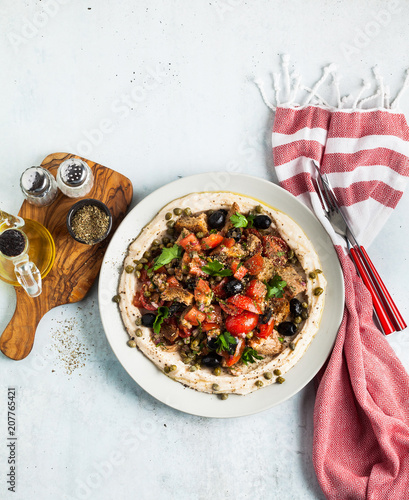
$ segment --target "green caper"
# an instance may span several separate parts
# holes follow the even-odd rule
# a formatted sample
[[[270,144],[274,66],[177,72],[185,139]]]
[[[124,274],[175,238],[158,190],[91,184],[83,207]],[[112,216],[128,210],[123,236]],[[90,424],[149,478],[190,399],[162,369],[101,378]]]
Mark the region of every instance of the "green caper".
[[[147,264],[148,262],[149,261],[145,258],[141,258],[140,261],[141,264]]]
[[[183,363],[186,364],[190,364],[191,360],[191,358],[187,357],[186,356],[183,360]]]
[[[149,259],[150,259],[151,255],[152,254],[148,251],[145,251],[143,255],[144,258]]]
[[[296,264],[297,263],[297,259],[298,258],[294,257],[290,259],[289,259],[292,264]]]
[[[308,303],[306,302],[304,302],[301,304],[304,309],[308,309]]]
[[[141,329],[137,329],[135,333],[136,337],[142,337],[143,333]]]
[[[291,248],[288,252],[288,259],[290,259],[294,258],[294,252]]]
[[[168,228],[173,228],[175,224],[175,221],[173,220],[171,220],[166,223],[166,224]]]
[[[213,375],[219,376],[221,373],[221,369],[220,367],[216,367],[213,372],[215,374]]]
[[[151,292],[147,290],[144,292],[144,296],[146,297],[150,297],[151,296]]]
[[[302,319],[305,320],[309,317],[308,311],[307,310],[303,310],[301,314]]]
[[[222,394],[220,394],[218,395],[219,399],[223,400],[227,400],[228,398],[228,394],[224,393]]]
[[[172,248],[173,246],[173,244],[172,243],[168,243],[166,246],[166,248]]]
[[[258,379],[255,383],[256,386],[258,387],[262,387],[264,385],[263,381],[259,380]]]
[[[162,243],[165,245],[169,243],[170,241],[171,240],[167,237],[165,237],[162,239]]]
[[[141,317],[137,317],[135,321],[135,325],[138,326],[140,326],[142,324],[142,320]]]
[[[175,371],[177,370],[177,366],[175,365],[171,365],[169,368],[169,370],[170,372]]]
[[[293,342],[291,342],[290,341],[289,348],[294,351],[296,346],[297,345]]]
[[[197,350],[195,349],[197,349],[199,345],[199,341],[197,339],[195,340],[191,343],[191,349]]]
[[[212,390],[214,391],[218,391],[220,388],[221,387],[217,384],[215,382],[212,386]]]
[[[183,210],[184,215],[189,216],[193,213],[192,212],[190,208],[188,207]]]
[[[196,365],[192,365],[189,369],[190,372],[194,372],[197,371],[197,367]]]
[[[120,295],[115,295],[114,297],[113,295],[112,301],[116,303],[119,303],[121,299]]]
[[[276,369],[273,371],[274,375],[278,376],[281,375],[281,370],[277,369]]]
[[[196,235],[196,237],[200,239],[204,237],[204,233],[202,232],[197,232]]]
[[[183,211],[182,210],[181,208],[175,208],[173,211],[174,214],[179,216],[180,215],[181,215]]]
[[[319,287],[318,287],[314,289],[314,295],[317,296],[321,295],[323,292],[324,291],[323,288]]]
[[[131,348],[135,348],[136,346],[136,342],[133,340],[128,340],[127,345]]]
[[[322,270],[321,269],[317,269],[315,270],[316,274],[318,274],[322,273]]]
[[[167,373],[171,372],[170,371],[170,367],[166,365],[164,368],[164,372]]]
[[[152,245],[157,246],[159,246],[161,243],[162,242],[158,239],[154,239],[152,243]]]
[[[140,263],[136,264],[135,269],[140,271],[141,270],[143,269],[143,263],[138,262]]]
[[[264,208],[260,205],[258,205],[255,207],[255,211],[259,214],[262,213],[263,209]]]
[[[250,339],[252,338],[254,334],[253,332],[250,332],[246,334],[246,338]]]
[[[270,372],[266,372],[264,373],[264,377],[267,381],[268,380],[272,379],[272,373]]]
[[[136,277],[139,278],[141,277],[141,272],[138,270],[136,270],[135,273]]]
[[[279,376],[278,378],[277,376],[276,383],[282,384],[285,380],[283,377]]]
[[[173,219],[172,218],[172,214],[173,213],[170,212],[166,213],[165,218],[167,220]]]
[[[301,316],[296,316],[293,321],[296,325],[297,324],[301,323],[302,319]]]
[[[223,278],[222,276],[216,276],[215,280],[217,281],[215,282],[220,282],[224,279]]]
[[[133,272],[134,271],[134,267],[130,265],[127,265],[125,268],[125,272],[129,274]]]
[[[314,272],[310,272],[309,274],[309,278],[313,280],[316,279],[316,273]]]

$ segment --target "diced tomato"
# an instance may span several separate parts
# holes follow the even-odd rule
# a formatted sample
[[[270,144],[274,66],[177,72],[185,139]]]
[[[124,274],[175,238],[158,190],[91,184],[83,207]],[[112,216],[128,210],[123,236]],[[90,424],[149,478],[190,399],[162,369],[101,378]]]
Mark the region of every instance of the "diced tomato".
[[[195,288],[194,293],[195,299],[197,304],[201,304],[210,305],[212,299],[213,293],[209,285],[205,280],[201,279],[200,278]]]
[[[167,284],[171,287],[181,287],[181,285],[179,281],[177,280],[175,276],[171,276],[167,278]]]
[[[150,280],[148,276],[147,271],[144,267],[140,272],[141,273],[140,280],[143,284],[144,283]]]
[[[158,305],[153,305],[144,295],[142,290],[135,295],[135,296],[133,300],[133,304],[137,307],[143,308],[149,311],[154,311],[158,309]]]
[[[198,326],[201,323],[206,319],[206,317],[205,313],[200,311],[194,306],[192,306],[184,315],[184,319],[189,323],[194,326]]]
[[[232,304],[224,303],[220,303],[220,306],[221,308],[226,314],[234,316],[239,314],[243,312],[243,309],[240,308]]]
[[[159,274],[162,273],[166,273],[166,269],[165,266],[162,266],[155,271],[154,272]]]
[[[219,324],[215,323],[205,322],[201,324],[201,329],[206,332],[214,329],[219,328]]]
[[[223,244],[226,248],[230,248],[234,246],[235,242],[236,241],[232,238],[224,238],[222,242],[222,246]]]
[[[227,277],[225,277],[218,284],[213,286],[212,289],[214,293],[215,296],[222,299],[226,297],[225,284],[229,281]]]
[[[179,245],[183,247],[185,251],[190,251],[194,250],[199,249],[200,245],[199,241],[195,235],[195,234],[191,233],[190,234],[181,240],[179,241]]]
[[[244,311],[238,315],[234,316],[228,316],[225,321],[225,327],[232,335],[237,336],[242,333],[246,334],[253,330],[256,326],[258,322],[258,315],[252,312]]]
[[[267,288],[265,284],[258,280],[254,279],[255,280],[250,281],[245,293],[248,297],[252,298],[258,301],[263,300],[264,300],[267,292]]]
[[[231,270],[233,271],[233,274],[236,279],[241,280],[246,275],[248,271],[246,267],[242,264],[240,266],[240,261],[238,260],[234,260],[231,266]]]
[[[188,329],[180,325],[179,326],[179,337],[184,338],[186,338],[192,335],[192,330],[190,329]]]
[[[206,316],[206,322],[211,323],[215,323],[220,324],[222,321],[221,310],[220,306],[216,305],[212,305],[207,308],[205,312]]]
[[[227,368],[232,366],[239,361],[243,352],[245,348],[245,340],[239,337],[236,347],[235,351],[233,355],[231,355],[225,351],[221,351],[220,354],[221,355],[225,358]]]
[[[263,236],[264,255],[273,261],[274,265],[279,266],[283,266],[287,263],[288,257],[288,252],[289,248],[285,241],[279,237],[271,236]]]
[[[263,265],[264,263],[263,258],[261,254],[257,254],[252,257],[246,260],[244,264],[247,269],[249,270],[250,274],[255,275],[259,273],[263,269]]]
[[[208,274],[203,271],[202,272],[202,267],[206,265],[206,262],[197,255],[195,255],[192,259],[190,264],[189,265],[189,273],[195,276],[208,277]]]
[[[262,338],[267,338],[272,334],[274,327],[275,322],[273,318],[271,318],[268,323],[259,325],[259,332],[257,333],[257,337]]]
[[[241,295],[235,295],[227,299],[227,302],[247,311],[258,314],[262,314],[263,310],[259,302],[252,298]]]
[[[221,234],[217,233],[215,234],[210,234],[210,235],[206,237],[201,239],[201,245],[204,250],[212,249],[216,247],[222,242],[224,238]]]

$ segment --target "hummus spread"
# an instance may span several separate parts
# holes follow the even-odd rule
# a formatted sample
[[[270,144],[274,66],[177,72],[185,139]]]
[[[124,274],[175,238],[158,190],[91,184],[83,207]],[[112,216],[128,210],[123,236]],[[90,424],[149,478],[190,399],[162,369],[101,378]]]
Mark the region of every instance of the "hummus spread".
[[[310,241],[300,227],[287,215],[257,200],[243,195],[226,192],[191,193],[173,201],[160,210],[151,222],[146,225],[129,247],[119,285],[119,307],[123,321],[131,341],[131,345],[135,345],[166,375],[185,385],[202,392],[222,394],[234,393],[244,395],[273,383],[284,382],[284,375],[301,359],[317,332],[324,305],[326,281],[321,271],[319,258]],[[141,325],[141,318],[147,311],[134,299],[141,286],[140,272],[137,272],[135,261],[141,269],[141,258],[144,266],[144,253],[150,250],[154,240],[162,241],[165,236],[169,236],[169,222],[165,215],[171,213],[177,228],[179,216],[174,215],[174,209],[178,213],[188,207],[193,215],[205,213],[207,218],[210,210],[216,211],[224,208],[227,213],[235,202],[243,215],[260,212],[271,219],[271,230],[286,243],[296,264],[297,272],[303,285],[302,293],[297,295],[305,310],[302,321],[300,317],[295,322],[296,333],[290,337],[282,335],[274,328],[274,338],[276,343],[280,343],[279,348],[269,353],[265,339],[251,338],[252,333],[240,336],[259,353],[264,353],[246,364],[240,361],[227,368],[225,362],[222,370],[217,370],[207,366],[192,365],[186,357],[182,358],[180,350],[193,341],[193,336],[199,334],[201,323],[194,331],[192,338],[181,336],[174,344],[158,342],[152,328]],[[226,225],[220,232],[224,237],[229,223],[227,218]],[[178,231],[172,228],[174,241],[178,236]],[[259,280],[266,283],[271,275]],[[287,321],[291,321],[290,313],[288,311]],[[156,309],[160,304],[153,304]],[[221,307],[224,300],[220,300]]]

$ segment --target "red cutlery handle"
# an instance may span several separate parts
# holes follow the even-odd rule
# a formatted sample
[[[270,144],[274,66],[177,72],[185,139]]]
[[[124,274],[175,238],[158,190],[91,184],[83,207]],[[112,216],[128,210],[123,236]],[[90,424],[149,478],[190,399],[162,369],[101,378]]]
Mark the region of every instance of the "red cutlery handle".
[[[350,247],[350,252],[355,264],[362,279],[365,285],[368,289],[372,297],[374,309],[375,309],[377,316],[385,334],[386,335],[393,333],[395,329],[388,316],[386,312],[368,275],[365,268],[360,259],[355,249]]]
[[[394,325],[401,330],[405,329],[407,326],[404,320],[382,280],[373,264],[368,255],[364,247],[361,246],[360,248],[367,261],[368,264],[377,282],[374,283],[377,290],[380,295],[384,294],[385,300],[384,300],[386,308],[391,310],[392,312],[391,316],[396,320],[397,324],[398,325]]]

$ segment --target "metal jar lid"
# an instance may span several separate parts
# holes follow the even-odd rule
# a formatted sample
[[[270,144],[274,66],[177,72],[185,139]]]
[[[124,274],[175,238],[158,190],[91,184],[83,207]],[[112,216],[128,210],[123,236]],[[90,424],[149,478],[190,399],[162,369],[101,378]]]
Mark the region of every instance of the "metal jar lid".
[[[51,182],[49,176],[43,168],[39,167],[31,167],[24,171],[21,177],[20,182],[21,188],[24,194],[36,197],[41,197],[51,189]]]
[[[73,187],[80,187],[86,182],[89,177],[89,172],[90,170],[87,164],[79,159],[73,158],[63,162],[60,166],[60,176],[62,181],[66,186]]]

